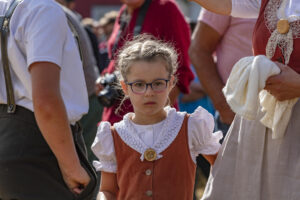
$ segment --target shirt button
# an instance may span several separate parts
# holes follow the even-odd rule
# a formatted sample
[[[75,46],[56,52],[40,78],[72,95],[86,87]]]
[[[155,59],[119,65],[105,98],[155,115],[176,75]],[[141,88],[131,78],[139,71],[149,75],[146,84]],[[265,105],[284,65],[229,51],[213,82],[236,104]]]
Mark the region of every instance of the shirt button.
[[[151,197],[153,193],[151,190],[147,190],[149,191],[146,191],[146,195],[149,197]]]
[[[150,169],[147,169],[145,172],[146,175],[149,176],[153,173],[152,172]]]

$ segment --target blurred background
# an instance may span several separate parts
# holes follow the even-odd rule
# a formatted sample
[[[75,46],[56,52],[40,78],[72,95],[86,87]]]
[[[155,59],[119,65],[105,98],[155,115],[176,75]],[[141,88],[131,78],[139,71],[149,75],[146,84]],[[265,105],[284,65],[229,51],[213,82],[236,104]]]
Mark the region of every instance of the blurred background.
[[[121,6],[121,4],[120,0],[76,0],[75,10],[83,16],[81,17],[90,17],[94,19],[95,20],[99,20],[106,13],[113,10],[118,11]],[[199,5],[193,2],[189,2],[188,0],[176,0],[176,1],[184,15],[189,18],[192,22],[196,22],[199,13],[200,7]]]

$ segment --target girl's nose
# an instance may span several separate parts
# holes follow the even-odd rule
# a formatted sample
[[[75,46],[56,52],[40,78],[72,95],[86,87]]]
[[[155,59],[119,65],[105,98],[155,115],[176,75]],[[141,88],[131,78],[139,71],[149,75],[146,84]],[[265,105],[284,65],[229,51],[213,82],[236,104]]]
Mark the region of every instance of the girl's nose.
[[[154,92],[150,85],[147,85],[146,90],[144,95],[147,96],[153,96],[154,94]]]

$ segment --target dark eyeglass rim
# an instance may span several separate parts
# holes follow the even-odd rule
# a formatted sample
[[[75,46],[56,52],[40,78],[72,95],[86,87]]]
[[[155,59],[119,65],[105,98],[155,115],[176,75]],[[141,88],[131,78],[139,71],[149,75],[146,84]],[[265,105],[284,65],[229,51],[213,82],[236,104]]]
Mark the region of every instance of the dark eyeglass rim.
[[[170,80],[171,79],[156,79],[150,83],[147,83],[143,81],[126,82],[125,83],[125,84],[130,86],[132,92],[136,94],[143,94],[147,91],[149,84],[150,86],[150,87],[154,92],[158,92],[154,90],[153,89],[152,84],[156,81],[162,80],[166,82],[165,89],[167,88],[167,85]],[[136,92],[132,89],[132,85],[135,83],[136,83],[138,82],[142,82],[146,84],[146,88],[144,92],[138,93],[140,92]]]

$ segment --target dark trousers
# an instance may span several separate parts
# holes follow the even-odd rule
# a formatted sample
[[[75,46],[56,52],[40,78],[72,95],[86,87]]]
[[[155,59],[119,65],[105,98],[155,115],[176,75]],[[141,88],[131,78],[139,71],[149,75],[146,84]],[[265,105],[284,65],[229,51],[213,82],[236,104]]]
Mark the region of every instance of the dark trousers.
[[[81,127],[77,124],[71,127],[76,148],[82,166],[84,167],[91,178],[90,182],[83,192],[78,196],[74,195],[67,187],[63,180],[57,161],[55,157],[42,135],[38,127],[33,113],[25,108],[18,106],[15,114],[6,114],[7,105],[0,105],[0,199],[3,200],[84,200],[90,200],[95,192],[97,178],[95,173],[88,161],[86,155],[86,150],[83,141]]]
[[[82,124],[84,134],[83,135],[84,140],[87,148],[87,152],[88,158],[91,164],[94,160],[98,160],[96,156],[94,154],[91,149],[91,147],[93,143],[97,132],[98,124],[101,121],[103,106],[100,104],[96,95],[93,95],[89,97],[89,109],[88,113],[81,118],[80,123],[81,124]]]

